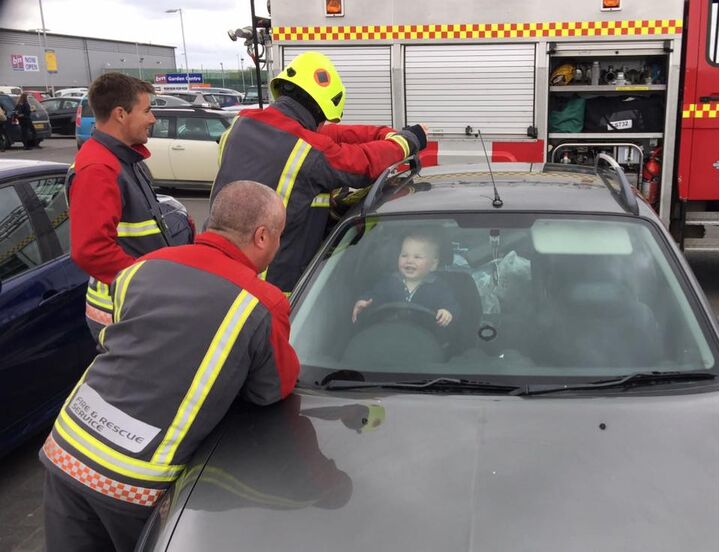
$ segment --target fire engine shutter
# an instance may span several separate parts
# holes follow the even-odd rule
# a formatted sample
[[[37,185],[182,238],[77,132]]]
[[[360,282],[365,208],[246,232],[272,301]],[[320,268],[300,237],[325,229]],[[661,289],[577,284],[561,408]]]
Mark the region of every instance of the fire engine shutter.
[[[332,61],[339,73],[347,90],[344,115],[341,123],[350,124],[371,124],[392,126],[391,89],[390,47],[350,47],[346,46],[330,47],[306,47],[283,47],[283,67],[298,55],[309,50],[321,52]]]
[[[463,44],[459,45],[428,45],[406,46],[405,53],[406,116],[408,123],[426,123],[432,131],[448,134],[464,134],[467,126],[487,134],[526,135],[528,127],[534,124],[535,44]]]

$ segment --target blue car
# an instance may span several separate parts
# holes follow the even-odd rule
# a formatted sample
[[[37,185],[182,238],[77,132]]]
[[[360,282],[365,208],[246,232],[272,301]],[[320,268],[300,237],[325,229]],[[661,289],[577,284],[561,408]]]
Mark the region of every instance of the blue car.
[[[76,112],[76,140],[78,149],[90,138],[95,128],[95,117],[90,106],[87,96],[83,96]]]
[[[0,456],[49,426],[67,395],[94,356],[95,346],[85,323],[83,303],[88,276],[72,262],[69,256],[69,222],[64,180],[68,164],[23,160],[0,160]]]

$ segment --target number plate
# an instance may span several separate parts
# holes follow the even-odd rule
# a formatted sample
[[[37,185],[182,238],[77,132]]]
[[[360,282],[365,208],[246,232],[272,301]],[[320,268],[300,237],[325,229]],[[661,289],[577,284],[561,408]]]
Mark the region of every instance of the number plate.
[[[33,126],[37,129],[41,129],[41,130],[45,128],[45,125],[42,123],[34,123]]]

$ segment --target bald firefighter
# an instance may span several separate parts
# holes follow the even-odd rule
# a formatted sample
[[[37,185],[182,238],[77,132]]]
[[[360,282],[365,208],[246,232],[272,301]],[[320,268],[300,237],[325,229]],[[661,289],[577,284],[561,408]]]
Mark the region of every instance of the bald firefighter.
[[[251,181],[228,184],[218,195],[212,209],[207,232],[199,235],[193,245],[166,248],[150,253],[120,273],[112,284],[113,320],[98,336],[104,351],[93,362],[66,401],[39,455],[47,470],[44,497],[47,551],[132,551],[151,510],[180,473],[199,444],[221,420],[236,397],[263,406],[288,397],[295,385],[300,364],[289,342],[289,303],[279,289],[256,276],[268,266],[278,249],[286,212],[278,195],[265,186]]]

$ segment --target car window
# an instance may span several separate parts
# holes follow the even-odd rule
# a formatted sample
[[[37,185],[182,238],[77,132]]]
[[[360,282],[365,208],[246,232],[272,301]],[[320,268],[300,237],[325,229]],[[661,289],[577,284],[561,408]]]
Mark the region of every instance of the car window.
[[[21,274],[32,268],[41,264],[41,257],[35,233],[30,221],[29,214],[21,202],[16,190],[13,186],[0,187],[0,280],[4,281]]]
[[[594,380],[642,371],[703,370],[718,366],[710,330],[663,242],[651,224],[634,218],[584,217],[485,213],[479,215],[381,217],[344,226],[294,302],[291,340],[303,365],[305,381],[317,381],[336,370],[357,370],[371,380],[381,374],[448,376],[509,377],[546,380],[550,378]],[[419,243],[430,262],[425,268],[416,260],[403,270],[400,253]],[[441,308],[452,313],[451,325],[442,328],[437,322]],[[417,274],[426,270],[418,285]],[[353,310],[360,309],[353,323]]]
[[[228,107],[240,104],[241,103],[239,95],[237,96],[226,94],[212,94],[211,96],[214,101],[221,107]]]
[[[198,117],[177,117],[177,139],[194,140],[211,140],[210,136],[208,132],[208,128],[206,120]]]
[[[10,96],[4,94],[0,94],[0,104],[6,112],[8,114],[14,112],[15,107],[15,103]]]
[[[45,213],[60,243],[61,251],[64,254],[70,251],[69,219],[68,206],[65,190],[65,176],[53,176],[32,180],[28,183],[35,193],[40,202],[41,207]]]
[[[82,107],[81,116],[84,117],[94,117],[94,115],[90,106],[87,98],[83,98],[85,99],[82,99]]]
[[[153,125],[151,131],[151,137],[156,138],[168,138],[170,131],[170,117],[161,117],[156,115],[156,121]]]
[[[208,128],[209,136],[210,140],[218,140],[221,136],[227,129],[229,125],[228,121],[225,119],[205,119]]]
[[[47,100],[43,102],[42,103],[46,110],[50,111],[54,111],[58,109],[59,107],[60,100]]]
[[[77,100],[73,100],[68,99],[64,100],[63,99],[60,109],[65,110],[76,110],[78,104]]]

